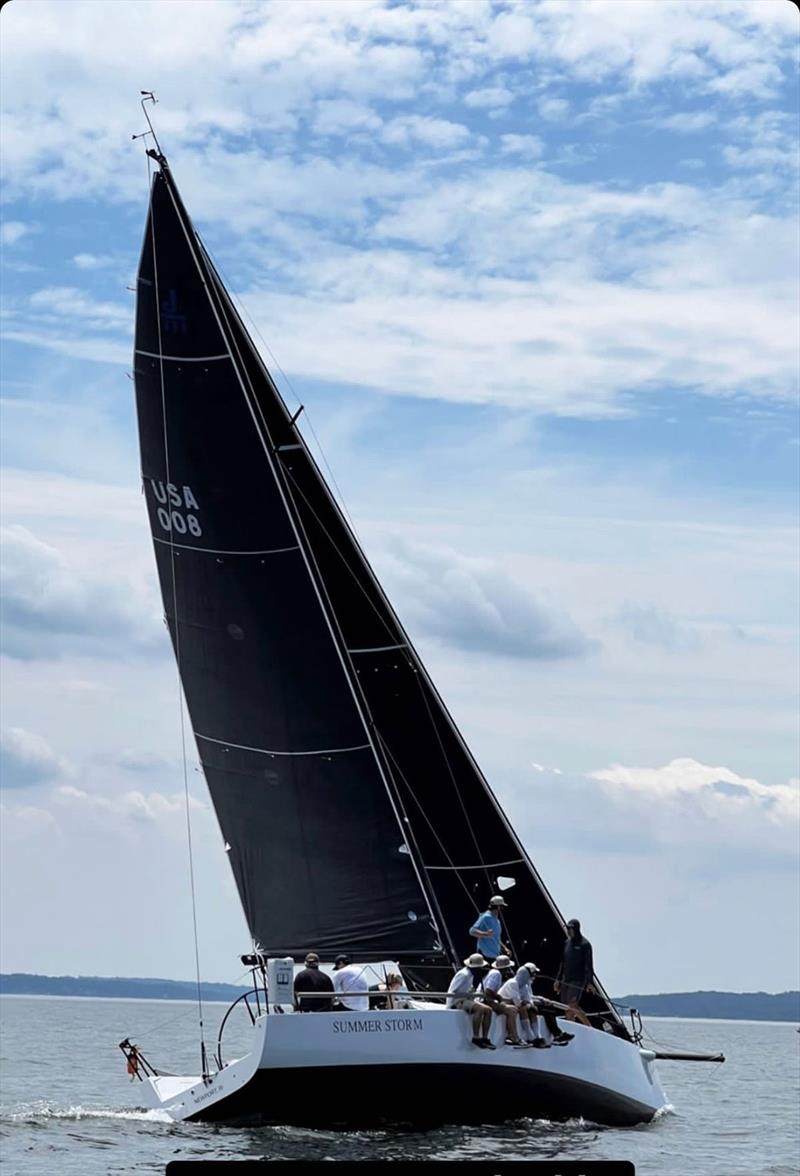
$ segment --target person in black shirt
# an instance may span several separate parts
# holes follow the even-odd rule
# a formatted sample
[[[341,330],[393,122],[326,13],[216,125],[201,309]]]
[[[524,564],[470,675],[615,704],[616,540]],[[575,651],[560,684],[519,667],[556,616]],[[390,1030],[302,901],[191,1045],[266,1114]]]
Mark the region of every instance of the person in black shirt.
[[[591,1022],[580,1007],[580,999],[585,991],[591,993],[595,991],[592,985],[593,973],[593,960],[591,943],[581,934],[580,923],[577,919],[571,919],[567,924],[567,938],[560,967],[553,989],[568,1008],[565,1019],[579,1022],[591,1028]]]
[[[328,992],[333,994],[334,989],[333,982],[327,974],[320,970],[319,963],[319,956],[312,952],[305,955],[305,968],[298,973],[294,981],[295,1001],[300,1012],[321,1011],[332,1011],[332,997],[328,999],[321,998],[304,1000],[298,994],[313,992],[317,993]]]

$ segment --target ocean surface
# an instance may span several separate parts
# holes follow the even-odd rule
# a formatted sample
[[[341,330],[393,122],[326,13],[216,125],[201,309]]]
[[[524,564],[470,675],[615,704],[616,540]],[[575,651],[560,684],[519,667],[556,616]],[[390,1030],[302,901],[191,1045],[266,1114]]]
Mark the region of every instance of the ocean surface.
[[[109,1173],[163,1173],[169,1159],[521,1159],[627,1159],[634,1163],[638,1176],[797,1176],[800,1151],[800,1037],[794,1024],[650,1019],[644,1024],[650,1044],[726,1053],[725,1065],[663,1062],[658,1065],[672,1108],[651,1124],[634,1128],[604,1128],[584,1120],[559,1124],[524,1119],[498,1127],[445,1127],[425,1132],[385,1131],[338,1133],[278,1126],[251,1130],[165,1122],[160,1112],[143,1110],[138,1082],[129,1083],[118,1041],[129,1035],[159,1067],[177,1072],[197,1072],[197,1009],[189,1003],[65,998],[4,997],[0,1003],[0,1156],[5,1176],[97,1176]],[[246,1016],[225,1033],[226,1057],[235,1056],[245,1038]],[[207,1039],[213,1042],[225,1005],[206,1005]]]

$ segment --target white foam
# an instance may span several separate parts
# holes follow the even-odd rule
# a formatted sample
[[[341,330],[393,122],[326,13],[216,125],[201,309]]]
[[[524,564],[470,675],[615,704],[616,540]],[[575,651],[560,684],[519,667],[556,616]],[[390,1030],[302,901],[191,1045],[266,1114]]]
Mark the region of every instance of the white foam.
[[[45,1119],[80,1121],[86,1119],[116,1119],[172,1123],[172,1119],[164,1110],[139,1108],[121,1109],[95,1107],[71,1106],[67,1108],[54,1107],[44,1102],[38,1102],[0,1111],[0,1119],[15,1122],[37,1121]]]

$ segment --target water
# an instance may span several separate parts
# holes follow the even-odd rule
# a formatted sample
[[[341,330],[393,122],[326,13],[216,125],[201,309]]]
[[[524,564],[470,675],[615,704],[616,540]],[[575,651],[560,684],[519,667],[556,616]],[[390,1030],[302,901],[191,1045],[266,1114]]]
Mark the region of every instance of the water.
[[[252,1158],[289,1159],[627,1159],[634,1162],[638,1176],[797,1176],[800,1149],[800,1038],[793,1025],[775,1023],[650,1020],[645,1028],[661,1044],[701,1051],[724,1051],[726,1065],[660,1062],[660,1072],[673,1108],[651,1124],[627,1129],[604,1128],[582,1121],[558,1124],[526,1119],[499,1127],[446,1127],[425,1132],[389,1131],[342,1133],[282,1127],[243,1130],[199,1124],[168,1124],[159,1112],[143,1110],[138,1083],[129,1084],[117,1042],[129,1034],[160,1067],[178,1072],[197,1072],[195,1009],[189,1003],[9,997],[0,1002],[2,1026],[0,1101],[0,1148],[6,1176],[38,1176],[51,1171],[68,1176],[163,1173],[169,1159]],[[231,1028],[229,1057],[246,1038],[244,1017]],[[206,1011],[213,1041],[225,1006],[211,1005]]]

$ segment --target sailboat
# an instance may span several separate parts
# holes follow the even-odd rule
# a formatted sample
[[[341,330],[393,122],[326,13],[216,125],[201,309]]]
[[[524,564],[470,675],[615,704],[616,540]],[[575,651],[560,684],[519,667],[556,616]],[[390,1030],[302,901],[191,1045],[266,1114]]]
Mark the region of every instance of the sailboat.
[[[644,1048],[635,1024],[627,1026],[596,977],[582,1004],[592,1025],[568,1024],[574,1036],[567,1048],[514,1049],[504,1044],[501,1018],[494,1018],[494,1051],[474,1048],[469,1017],[442,999],[455,972],[475,946],[468,931],[495,892],[507,897],[503,935],[518,963],[532,958],[545,978],[556,976],[566,936],[565,921],[473,757],[341,511],[194,226],[156,139],[148,216],[138,271],[134,366],[142,477],[165,613],[196,746],[252,939],[251,1046],[233,1062],[203,1050],[197,1073],[179,1076],[158,1070],[128,1039],[122,1043],[131,1076],[140,1079],[147,1102],[172,1119],[357,1125],[375,1122],[461,1122],[522,1116],[588,1119],[621,1126],[649,1121],[666,1105],[652,1050]],[[344,950],[356,961],[393,960],[410,992],[409,1008],[296,1012],[292,994],[293,965],[311,950],[328,963]]]

